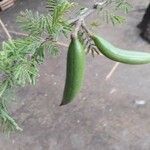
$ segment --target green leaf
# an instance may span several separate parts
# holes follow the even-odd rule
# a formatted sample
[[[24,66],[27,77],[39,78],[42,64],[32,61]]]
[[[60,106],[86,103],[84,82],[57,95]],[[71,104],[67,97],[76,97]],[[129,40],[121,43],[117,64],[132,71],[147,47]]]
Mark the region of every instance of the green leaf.
[[[16,131],[16,130],[21,131],[23,130],[18,126],[18,125],[14,119],[8,114],[8,112],[2,108],[0,108],[0,122],[1,124],[0,129],[1,131],[6,133],[6,131],[9,135],[9,132]]]
[[[48,42],[44,45],[46,50],[48,50],[49,54],[53,56],[57,56],[60,52],[56,44],[54,44],[56,43],[51,41],[49,42]]]
[[[2,97],[4,93],[7,89],[9,85],[9,80],[5,79],[0,85],[0,99]]]
[[[59,3],[60,4],[66,1],[67,0],[47,0],[47,7],[52,14]]]
[[[125,21],[124,17],[116,15],[110,14],[110,19],[113,25],[120,24],[124,22]]]
[[[24,11],[26,12],[22,12],[21,11],[20,16],[17,17],[17,21],[22,29],[30,34],[34,35],[38,35],[42,34],[47,27],[47,22],[48,24],[47,20],[49,20],[50,22],[51,18],[50,16],[44,16],[43,14],[39,14],[39,12],[36,12],[35,15],[32,11],[28,10]]]
[[[32,56],[36,61],[38,63],[43,63],[45,56],[45,50],[43,45],[42,45],[37,49],[36,50],[33,56]]]
[[[92,27],[96,27],[100,26],[100,25],[99,21],[93,21],[91,24]]]
[[[27,62],[23,62],[14,67],[14,79],[18,85],[23,86],[24,86],[29,83],[32,84],[33,82],[33,76],[34,78],[38,76],[38,72],[37,69],[33,63],[29,61],[25,61]]]
[[[131,10],[132,6],[132,5],[125,0],[116,0],[116,10],[122,10],[126,13],[127,13]]]

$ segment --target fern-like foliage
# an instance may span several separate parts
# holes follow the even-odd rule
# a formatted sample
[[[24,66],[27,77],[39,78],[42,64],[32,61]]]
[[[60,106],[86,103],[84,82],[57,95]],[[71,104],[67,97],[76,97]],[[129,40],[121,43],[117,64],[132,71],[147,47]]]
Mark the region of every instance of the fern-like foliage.
[[[56,7],[63,2],[67,1],[65,0],[47,0],[47,7],[51,13],[52,14],[53,14]]]
[[[12,118],[7,110],[7,103],[9,99],[10,101],[11,97],[12,96],[9,96],[11,92],[9,89],[11,88],[13,84],[11,78],[7,76],[2,82],[1,80],[0,86],[1,84],[0,89],[0,131],[7,133],[12,132],[17,130],[22,131],[22,130],[18,125],[14,119]]]
[[[110,22],[114,25],[123,23],[125,20],[126,19],[122,16],[118,15],[113,12],[109,13],[111,12],[105,11],[103,15],[104,15],[104,19],[107,23],[111,23]]]
[[[116,9],[117,10],[121,10],[126,13],[128,13],[132,7],[132,5],[128,2],[126,1],[128,0],[117,0],[115,1],[116,7],[115,5]]]
[[[49,42],[45,43],[44,47],[48,52],[49,54],[53,56],[57,56],[60,52],[58,48],[57,43],[55,42],[47,41]]]
[[[99,6],[98,9],[98,13],[104,20],[105,21],[108,23],[110,23],[110,22],[114,25],[123,23],[125,20],[124,16],[120,15],[120,11],[122,14],[122,12],[126,14],[127,13],[131,10],[132,7],[130,3],[126,0],[105,0],[105,4],[103,6]]]
[[[42,33],[50,35],[54,37],[58,37],[60,33],[66,34],[67,32],[71,30],[71,27],[69,23],[68,24],[66,19],[65,21],[64,15],[74,6],[74,3],[71,3],[65,0],[48,0],[48,6],[47,6],[50,12],[46,15],[40,14],[38,12],[34,13],[32,11],[28,10],[24,11],[26,12],[21,12],[20,16],[18,16],[17,20],[23,30],[29,33],[29,35],[40,36]]]
[[[48,27],[49,29],[49,24],[51,24],[51,20],[52,20],[50,15],[44,16],[46,15],[40,14],[39,13],[39,12],[34,13],[30,10],[26,10],[25,12],[21,12],[17,19],[17,21],[20,25],[22,29],[32,35],[39,35],[43,33]]]
[[[63,0],[61,0],[60,2],[59,0],[59,4],[57,0],[53,6],[53,11],[51,10],[52,12],[51,13],[52,19],[51,26],[48,31],[48,33],[53,35],[54,36],[58,37],[59,35],[59,33],[63,33],[65,34],[69,31],[71,30],[71,26],[70,25],[67,21],[67,20],[64,19],[64,15],[74,6],[74,3],[71,3],[67,1]],[[51,4],[50,2],[49,5]]]
[[[8,111],[4,110],[3,107],[2,105],[0,108],[0,122],[1,126],[0,127],[0,131],[7,133],[5,132],[9,133],[17,130],[19,131],[23,131],[22,130],[18,125],[14,119],[9,115]]]
[[[1,80],[0,85],[0,125],[1,123],[0,129],[5,132],[13,131],[18,130],[22,130],[17,124],[14,119],[10,116],[7,110],[7,100],[10,99],[11,101],[11,97],[7,97],[9,91],[9,94],[13,88],[16,88],[21,86],[25,86],[29,84],[36,84],[36,79],[38,75],[38,65],[44,62],[45,56],[45,51],[48,51],[50,55],[57,55],[59,52],[57,45],[57,39],[60,34],[66,35],[72,28],[65,18],[65,14],[73,7],[73,3],[71,3],[66,0],[48,0],[47,6],[50,12],[46,14],[34,13],[30,10],[26,10],[25,12],[21,12],[17,19],[17,21],[23,31],[27,32],[27,36],[13,40],[8,40],[7,42],[3,42],[1,46],[0,57],[0,75]]]

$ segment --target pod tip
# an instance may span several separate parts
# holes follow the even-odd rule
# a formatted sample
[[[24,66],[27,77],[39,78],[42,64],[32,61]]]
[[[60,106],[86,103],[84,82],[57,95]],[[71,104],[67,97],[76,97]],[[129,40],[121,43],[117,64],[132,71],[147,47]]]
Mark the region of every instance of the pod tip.
[[[63,106],[65,104],[62,103],[58,106]]]
[[[67,104],[62,101],[60,105],[58,106],[62,106]]]
[[[61,104],[59,106],[67,105],[69,103],[67,102],[63,100],[62,100]]]

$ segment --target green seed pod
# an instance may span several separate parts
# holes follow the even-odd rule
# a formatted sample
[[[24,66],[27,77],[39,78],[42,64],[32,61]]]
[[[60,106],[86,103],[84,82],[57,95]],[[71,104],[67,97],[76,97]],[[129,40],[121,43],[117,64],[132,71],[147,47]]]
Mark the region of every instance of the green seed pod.
[[[83,47],[79,41],[80,40],[72,36],[71,38],[71,42],[69,46],[67,57],[67,62],[66,77],[66,81],[64,90],[63,97],[61,104],[61,105],[65,105],[71,102],[79,92],[82,86],[83,80],[84,80],[85,64],[85,53]]]
[[[127,64],[135,64],[133,65],[140,64],[145,64],[150,63],[150,53],[142,52],[132,51],[120,49],[114,46],[110,43],[104,39],[98,36],[94,36],[92,35],[91,37],[93,40],[95,44],[101,53],[108,58],[115,61]]]

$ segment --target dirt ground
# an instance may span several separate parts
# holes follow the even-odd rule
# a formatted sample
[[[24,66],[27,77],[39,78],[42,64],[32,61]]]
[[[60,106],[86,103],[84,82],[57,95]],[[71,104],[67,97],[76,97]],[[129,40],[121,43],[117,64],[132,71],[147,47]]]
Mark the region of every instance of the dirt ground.
[[[105,79],[115,63],[101,56],[97,56],[93,59],[90,55],[87,57],[86,74],[84,85],[81,92],[74,102],[69,105],[62,107],[58,107],[61,101],[65,78],[66,49],[61,47],[62,51],[61,55],[57,58],[49,57],[46,61],[40,68],[40,77],[36,87],[27,87],[19,90],[16,100],[11,105],[12,114],[24,130],[20,133],[12,134],[9,138],[3,134],[0,134],[0,150],[150,150],[150,78],[150,65],[145,65],[133,66],[120,64],[116,70],[108,80]],[[110,25],[103,25],[94,30],[94,32],[102,36],[119,47],[130,49],[145,51],[150,51],[150,45],[144,41],[139,36],[139,32],[136,26],[142,18],[144,11],[139,11],[137,9],[146,8],[150,0],[130,0],[134,7],[127,17],[127,22],[123,25],[113,27]],[[19,29],[15,22],[18,12],[27,8],[42,12],[44,11],[43,7],[44,3],[42,0],[23,0],[19,2],[12,8],[0,14],[1,19],[7,24],[7,28],[12,31],[19,31]],[[83,5],[88,6],[93,2],[89,0],[79,0]],[[0,40],[2,41],[7,38],[0,28]],[[91,20],[98,20],[97,16],[94,14],[87,19],[91,22]]]

